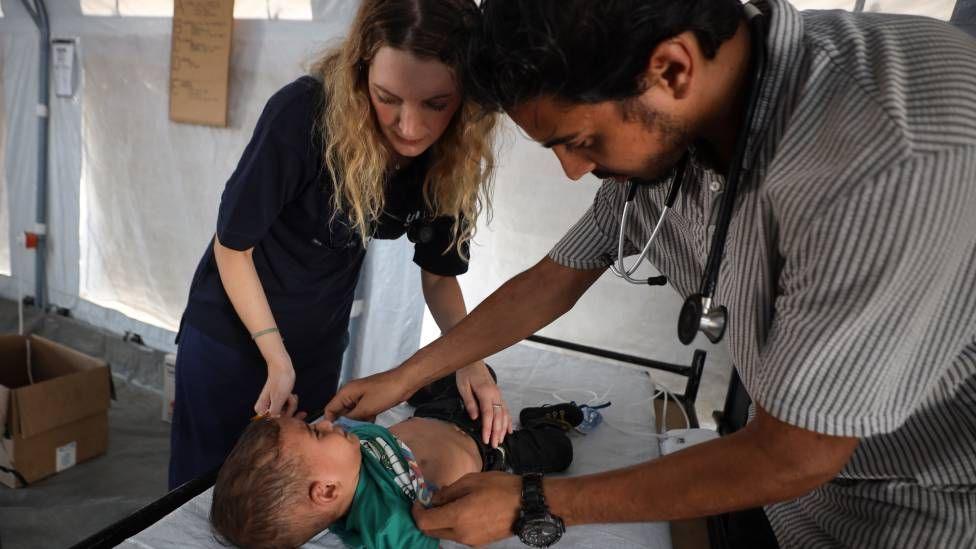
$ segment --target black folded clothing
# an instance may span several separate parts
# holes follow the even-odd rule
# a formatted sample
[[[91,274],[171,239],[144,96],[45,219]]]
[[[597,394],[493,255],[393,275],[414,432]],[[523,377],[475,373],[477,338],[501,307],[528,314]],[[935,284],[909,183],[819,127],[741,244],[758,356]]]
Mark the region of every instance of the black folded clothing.
[[[519,415],[520,422],[523,428],[530,428],[535,425],[540,423],[553,424],[559,425],[563,430],[567,432],[580,425],[584,418],[584,414],[578,405],[573,402],[552,405],[546,404],[541,406],[522,409]]]
[[[500,448],[503,452],[503,464],[515,474],[534,473],[541,473],[545,474],[565,471],[571,464],[573,459],[573,445],[565,431],[558,427],[539,422],[530,427],[524,427],[507,436]],[[490,465],[486,463],[486,470],[490,470]]]

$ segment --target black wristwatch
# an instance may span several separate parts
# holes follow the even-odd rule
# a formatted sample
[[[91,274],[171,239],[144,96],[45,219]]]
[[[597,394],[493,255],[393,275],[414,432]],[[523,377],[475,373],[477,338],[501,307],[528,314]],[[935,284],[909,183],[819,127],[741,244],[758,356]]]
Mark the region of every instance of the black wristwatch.
[[[513,531],[523,543],[529,546],[542,548],[549,547],[558,542],[565,530],[564,524],[562,519],[550,513],[544,499],[542,483],[543,475],[539,473],[527,473],[523,477],[522,500],[520,514],[513,527]]]

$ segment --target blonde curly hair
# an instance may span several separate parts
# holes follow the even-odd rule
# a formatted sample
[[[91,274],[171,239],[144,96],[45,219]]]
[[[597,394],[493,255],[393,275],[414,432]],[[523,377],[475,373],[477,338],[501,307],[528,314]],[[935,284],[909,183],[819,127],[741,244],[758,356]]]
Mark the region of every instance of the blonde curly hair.
[[[340,46],[326,53],[313,66],[311,71],[323,84],[328,99],[318,123],[325,140],[324,161],[335,185],[332,200],[335,211],[345,212],[365,244],[384,208],[384,188],[389,176],[388,166],[392,152],[381,132],[367,90],[368,67],[378,50],[385,46],[411,53],[421,58],[438,60],[450,68],[459,83],[464,82],[464,57],[468,39],[475,31],[480,15],[473,0],[363,0],[348,36]],[[453,217],[454,246],[464,256],[465,245],[475,234],[477,218],[483,209],[490,211],[494,159],[493,142],[497,116],[463,96],[461,105],[441,137],[431,148],[431,161],[423,183],[423,195],[426,206],[436,216]]]

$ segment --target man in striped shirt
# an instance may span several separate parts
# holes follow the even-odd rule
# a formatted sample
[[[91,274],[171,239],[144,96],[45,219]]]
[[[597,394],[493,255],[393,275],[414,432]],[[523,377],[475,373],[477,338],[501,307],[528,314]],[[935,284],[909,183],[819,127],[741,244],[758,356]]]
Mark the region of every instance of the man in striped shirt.
[[[754,167],[740,182],[714,301],[730,310],[726,337],[731,357],[755,405],[755,418],[740,432],[649,463],[587,477],[545,480],[548,506],[569,525],[591,522],[675,520],[763,505],[782,547],[976,547],[976,220],[976,43],[944,23],[924,18],[839,12],[798,12],[784,0],[755,2],[764,17],[767,59],[754,118],[743,120],[750,85],[751,33],[738,0],[484,0],[485,36],[471,72],[481,81],[471,89],[484,92],[532,138],[554,151],[571,180],[591,172],[606,179],[589,211],[539,264],[505,284],[456,328],[393,371],[345,386],[329,408],[365,415],[393,404],[411,389],[517,341],[565,313],[615,259],[627,178],[653,181],[638,188],[626,234],[626,256],[642,248],[660,214],[672,168],[687,151],[691,158],[687,179],[648,257],[683,297],[697,292],[736,141],[749,132],[746,154]],[[506,536],[519,508],[519,479],[482,475],[463,479],[434,500],[444,506],[414,515],[423,530],[474,544]]]

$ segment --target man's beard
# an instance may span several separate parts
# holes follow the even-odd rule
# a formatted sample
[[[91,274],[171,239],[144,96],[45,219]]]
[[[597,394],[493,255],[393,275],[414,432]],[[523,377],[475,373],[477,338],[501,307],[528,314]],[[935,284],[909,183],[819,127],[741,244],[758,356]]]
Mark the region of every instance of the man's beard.
[[[648,107],[639,101],[639,97],[620,101],[623,116],[626,121],[637,121],[650,133],[659,135],[663,151],[648,158],[645,163],[640,176],[631,178],[640,183],[660,184],[666,182],[672,171],[686,153],[693,142],[692,132],[688,125],[674,116]]]

